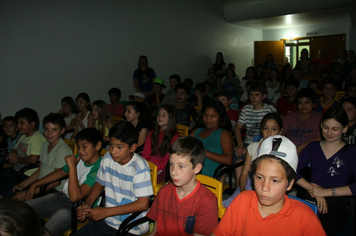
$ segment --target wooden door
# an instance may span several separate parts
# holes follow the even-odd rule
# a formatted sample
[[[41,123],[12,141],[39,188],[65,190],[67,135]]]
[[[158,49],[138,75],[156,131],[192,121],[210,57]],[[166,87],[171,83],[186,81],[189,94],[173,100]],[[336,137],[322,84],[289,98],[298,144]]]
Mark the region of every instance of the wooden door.
[[[345,48],[346,43],[345,38],[345,34],[342,34],[338,35],[332,35],[313,37],[310,38],[310,58],[312,59],[318,57],[318,51],[323,48],[326,52],[326,57],[332,62],[339,57],[339,54],[340,50],[344,50]]]
[[[254,52],[255,66],[260,64],[262,65],[266,62],[267,58],[267,56],[270,52],[273,55],[274,59],[278,66],[279,71],[280,71],[284,64],[285,51],[284,50],[284,41],[255,41],[254,48]]]

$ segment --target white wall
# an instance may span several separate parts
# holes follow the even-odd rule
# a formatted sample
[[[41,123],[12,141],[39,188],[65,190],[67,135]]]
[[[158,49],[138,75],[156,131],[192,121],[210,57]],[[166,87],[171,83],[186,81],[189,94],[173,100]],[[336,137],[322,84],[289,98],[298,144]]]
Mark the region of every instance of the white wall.
[[[13,114],[24,107],[30,107],[38,111],[41,119],[50,112],[59,111],[61,98],[68,95],[74,97],[81,92],[88,92],[92,101],[102,99],[108,102],[107,91],[112,87],[119,87],[123,93],[122,100],[127,100],[134,89],[132,79],[133,72],[137,67],[137,62],[140,55],[148,55],[149,66],[155,69],[157,76],[163,78],[169,86],[168,76],[176,72],[183,78],[190,77],[196,82],[204,80],[208,69],[213,64],[217,50],[223,52],[227,63],[233,62],[237,68],[237,75],[242,76],[246,67],[250,66],[253,55],[253,41],[262,40],[262,31],[237,26],[225,22],[222,13],[222,0],[193,0],[121,1],[103,0],[99,1],[87,0],[1,0],[0,6],[0,78],[2,87],[0,95],[0,110],[2,117]]]
[[[312,36],[332,35],[337,34],[346,34],[346,49],[350,49],[349,45],[350,41],[350,22],[342,22],[344,23],[326,24],[314,25],[310,26],[290,28],[286,29],[272,30],[263,30],[263,40],[266,41],[280,40],[280,39],[300,37],[308,37],[305,33],[316,32],[318,34]]]

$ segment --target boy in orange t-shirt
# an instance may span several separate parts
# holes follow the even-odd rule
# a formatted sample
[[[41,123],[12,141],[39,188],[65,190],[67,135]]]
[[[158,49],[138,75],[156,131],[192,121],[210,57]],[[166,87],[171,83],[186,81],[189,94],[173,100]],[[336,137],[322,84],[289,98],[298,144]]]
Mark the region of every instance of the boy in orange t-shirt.
[[[251,174],[253,177],[255,191],[244,191],[235,198],[227,210],[227,211],[212,235],[287,235],[291,236],[310,235],[316,235],[321,236],[326,235],[319,220],[314,212],[305,204],[296,200],[291,199],[284,194],[291,189],[296,176],[296,170],[298,163],[298,157],[295,145],[284,136],[276,135],[268,138],[262,142],[259,152],[259,157],[252,163],[251,170]]]

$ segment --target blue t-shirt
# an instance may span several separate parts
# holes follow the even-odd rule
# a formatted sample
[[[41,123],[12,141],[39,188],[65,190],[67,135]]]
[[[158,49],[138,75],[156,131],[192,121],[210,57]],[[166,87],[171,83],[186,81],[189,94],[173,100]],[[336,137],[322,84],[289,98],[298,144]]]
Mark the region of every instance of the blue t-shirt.
[[[140,70],[138,69],[134,71],[133,79],[138,79],[138,85],[140,88],[142,92],[150,92],[153,88],[153,82],[156,77],[155,71],[151,68],[148,68],[148,72],[146,71],[141,71],[141,76],[140,74]]]

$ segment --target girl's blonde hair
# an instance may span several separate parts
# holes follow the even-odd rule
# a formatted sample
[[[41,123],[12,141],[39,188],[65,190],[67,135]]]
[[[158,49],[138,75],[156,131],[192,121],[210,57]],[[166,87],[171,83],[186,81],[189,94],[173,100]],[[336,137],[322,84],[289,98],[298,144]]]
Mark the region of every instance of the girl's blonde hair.
[[[93,102],[92,106],[97,106],[98,110],[98,119],[97,117],[98,123],[98,127],[96,127],[104,136],[105,134],[106,126],[106,122],[108,122],[112,124],[113,125],[114,123],[107,105],[106,102],[105,102],[101,100],[96,100],[98,101]]]

